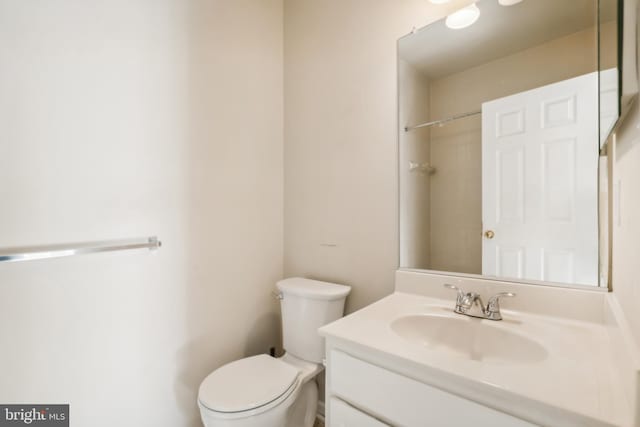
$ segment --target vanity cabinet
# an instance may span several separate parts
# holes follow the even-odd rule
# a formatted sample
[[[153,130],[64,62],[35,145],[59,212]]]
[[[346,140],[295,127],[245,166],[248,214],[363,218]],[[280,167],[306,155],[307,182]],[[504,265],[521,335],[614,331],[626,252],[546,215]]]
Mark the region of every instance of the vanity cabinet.
[[[369,427],[392,426],[423,427],[427,426],[442,427],[451,427],[475,425],[498,427],[534,427],[531,423],[441,390],[437,388],[396,373],[384,366],[380,366],[349,354],[336,347],[328,346],[327,363],[327,387],[326,394],[328,427]]]
[[[382,422],[359,410],[351,406],[338,398],[332,397],[329,403],[331,407],[331,417],[327,424],[333,427],[388,427],[389,425]]]

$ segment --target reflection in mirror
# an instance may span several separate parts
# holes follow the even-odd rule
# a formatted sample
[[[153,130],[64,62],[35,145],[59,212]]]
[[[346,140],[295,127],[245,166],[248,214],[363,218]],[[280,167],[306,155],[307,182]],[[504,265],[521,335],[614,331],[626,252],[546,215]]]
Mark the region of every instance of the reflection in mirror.
[[[599,24],[600,34],[599,82],[600,92],[599,96],[600,110],[600,146],[604,146],[607,139],[620,115],[620,101],[619,90],[621,77],[619,68],[617,67],[621,32],[618,26],[619,0],[599,0]]]
[[[602,282],[599,261],[599,237],[599,212],[607,207],[599,204],[599,174],[606,163],[599,158],[599,77],[617,82],[617,53],[598,56],[598,38],[613,45],[617,40],[616,12],[599,19],[597,0],[525,0],[507,7],[494,0],[481,0],[475,3],[481,14],[473,24],[457,30],[448,27],[445,20],[438,21],[399,40],[400,200],[400,267],[489,276],[533,282],[537,281],[598,286]],[[619,112],[614,106],[608,113],[614,123]],[[617,103],[617,86],[612,98]]]

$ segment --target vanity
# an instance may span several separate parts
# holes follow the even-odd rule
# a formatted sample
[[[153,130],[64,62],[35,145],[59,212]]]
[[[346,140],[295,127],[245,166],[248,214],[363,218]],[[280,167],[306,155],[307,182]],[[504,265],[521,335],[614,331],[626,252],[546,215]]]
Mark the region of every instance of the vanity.
[[[634,348],[631,336],[614,300],[607,293],[580,289],[541,287],[471,278],[453,279],[449,276],[423,272],[397,271],[395,293],[359,311],[320,329],[320,334],[326,338],[327,371],[326,394],[326,418],[330,427],[407,426],[456,426],[471,425],[505,427],[533,426],[574,427],[636,426],[640,420],[637,413],[640,384],[640,359]],[[454,313],[456,295],[442,285],[451,282],[463,289],[488,296],[509,290],[518,297],[503,301],[501,321],[486,320]]]

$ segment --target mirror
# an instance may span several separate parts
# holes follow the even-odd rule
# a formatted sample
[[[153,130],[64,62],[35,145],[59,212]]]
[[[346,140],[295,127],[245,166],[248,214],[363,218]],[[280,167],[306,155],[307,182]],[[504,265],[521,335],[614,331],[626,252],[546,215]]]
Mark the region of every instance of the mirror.
[[[600,144],[602,148],[620,116],[621,104],[621,95],[619,89],[621,85],[621,70],[618,66],[622,32],[621,23],[618,18],[621,14],[622,4],[619,0],[599,0],[598,4],[599,40],[600,47],[599,52],[599,126]]]
[[[430,270],[527,282],[572,285],[606,286],[606,248],[607,212],[606,159],[602,147],[620,115],[618,49],[620,34],[618,1],[610,0],[480,0],[443,20],[437,21],[398,40],[400,227],[400,268]]]

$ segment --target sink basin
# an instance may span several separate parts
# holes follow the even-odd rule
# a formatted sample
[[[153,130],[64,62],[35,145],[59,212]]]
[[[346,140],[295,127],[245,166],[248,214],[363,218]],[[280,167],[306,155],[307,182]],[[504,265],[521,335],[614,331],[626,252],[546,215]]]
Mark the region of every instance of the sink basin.
[[[540,344],[523,336],[500,327],[491,325],[491,321],[462,316],[452,316],[423,314],[402,316],[392,321],[391,328],[394,332],[411,343],[423,345],[430,349],[448,351],[454,355],[477,361],[487,362],[518,363],[530,363],[539,362],[547,358],[547,351]]]

